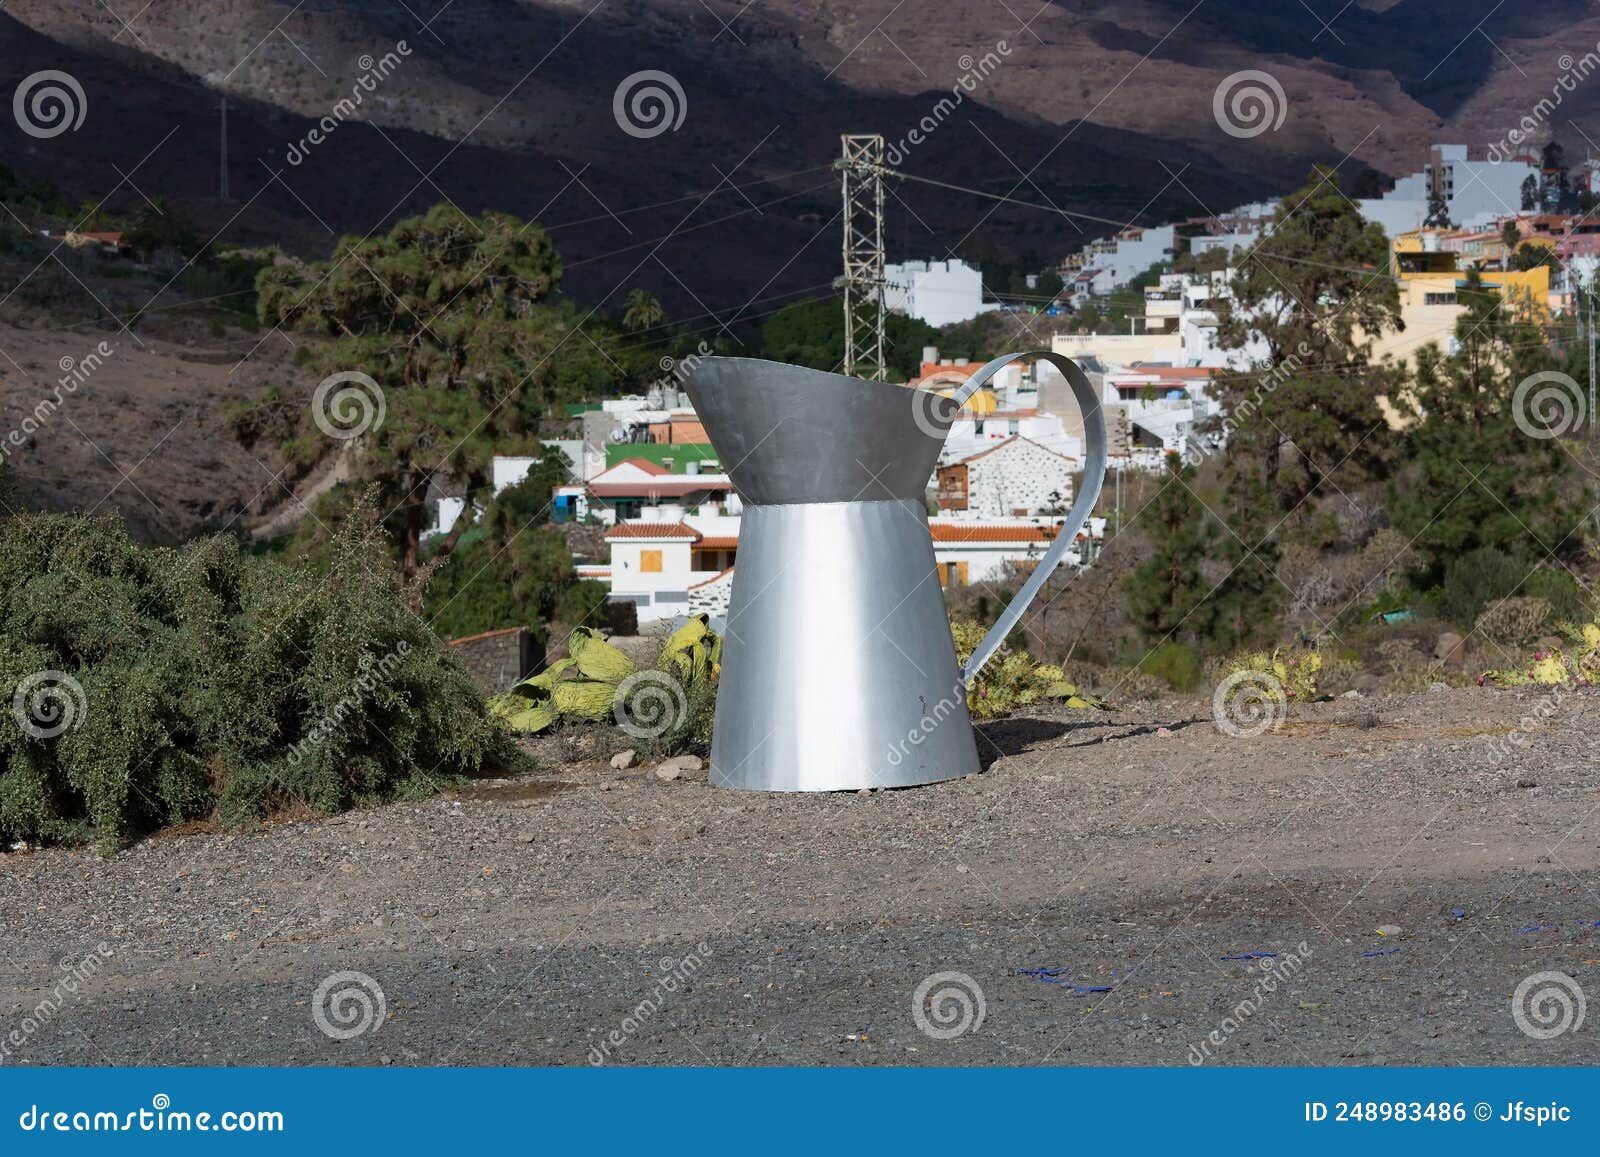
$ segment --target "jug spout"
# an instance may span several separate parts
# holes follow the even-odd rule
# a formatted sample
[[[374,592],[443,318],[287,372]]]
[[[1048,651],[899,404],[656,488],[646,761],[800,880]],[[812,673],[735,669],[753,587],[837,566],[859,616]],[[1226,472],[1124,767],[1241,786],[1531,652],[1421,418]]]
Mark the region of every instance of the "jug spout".
[[[686,390],[743,503],[757,506],[801,503],[921,500],[951,422],[935,403],[949,402],[932,393],[879,381],[867,381],[759,359],[711,357],[701,360],[685,381]]]

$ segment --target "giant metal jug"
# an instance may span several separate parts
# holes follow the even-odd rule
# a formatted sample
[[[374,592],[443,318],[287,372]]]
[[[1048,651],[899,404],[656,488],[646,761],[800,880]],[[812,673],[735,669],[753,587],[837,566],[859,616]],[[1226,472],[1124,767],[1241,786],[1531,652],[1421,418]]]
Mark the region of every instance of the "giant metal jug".
[[[974,773],[981,769],[966,704],[966,685],[1007,635],[1074,541],[1097,500],[1106,468],[1106,440],[1102,408],[1087,377],[1075,363],[1056,354],[1014,353],[984,364],[953,397],[879,381],[866,381],[768,361],[717,357],[700,360],[686,380],[687,391],[744,507],[722,658],[711,763],[713,784],[756,790],[818,791],[918,785]],[[1087,452],[1082,486],[1055,538],[1029,578],[962,669],[958,665],[936,567],[924,496],[946,435],[963,403],[1005,365],[1022,358],[1047,361],[1065,376],[1082,411]]]

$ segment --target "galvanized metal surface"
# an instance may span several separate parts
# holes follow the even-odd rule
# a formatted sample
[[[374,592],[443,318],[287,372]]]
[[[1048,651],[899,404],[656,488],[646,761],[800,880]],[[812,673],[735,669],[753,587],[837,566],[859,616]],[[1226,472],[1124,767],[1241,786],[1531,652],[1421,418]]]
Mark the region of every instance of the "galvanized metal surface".
[[[947,398],[885,382],[863,380],[757,359],[711,357],[699,362],[684,384],[698,414],[743,503],[757,505],[922,498],[950,424]]]
[[[757,790],[814,791],[911,786],[977,772],[979,765],[927,522],[924,492],[960,402],[999,369],[1020,357],[1046,359],[1066,374],[1084,411],[1088,456],[1083,490],[1034,575],[967,665],[975,674],[1068,549],[1097,497],[1105,463],[1104,423],[1086,376],[1068,360],[1049,353],[1013,354],[983,366],[958,398],[753,359],[704,358],[684,384],[744,506],[733,592],[724,638],[711,771],[714,784]]]
[[[973,773],[980,769],[922,501],[916,500],[755,506],[744,511],[735,581],[724,640],[711,768],[713,784],[759,790],[814,791],[907,786]]]

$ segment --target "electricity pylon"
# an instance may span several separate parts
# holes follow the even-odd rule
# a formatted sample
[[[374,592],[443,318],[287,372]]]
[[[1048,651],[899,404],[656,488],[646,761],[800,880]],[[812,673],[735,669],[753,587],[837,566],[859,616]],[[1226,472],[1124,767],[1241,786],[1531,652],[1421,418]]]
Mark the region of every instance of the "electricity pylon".
[[[880,135],[846,135],[842,136],[842,156],[838,165],[842,178],[843,222],[843,273],[845,336],[844,374],[885,381],[883,209],[884,138]]]

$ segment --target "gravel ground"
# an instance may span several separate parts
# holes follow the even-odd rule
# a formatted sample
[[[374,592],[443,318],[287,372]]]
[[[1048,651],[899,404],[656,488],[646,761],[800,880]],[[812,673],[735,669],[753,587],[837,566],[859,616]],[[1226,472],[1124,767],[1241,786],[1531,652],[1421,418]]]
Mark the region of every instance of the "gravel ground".
[[[0,855],[0,1058],[6,1063],[135,1064],[727,1064],[1600,1064],[1600,1022],[1542,1041],[1518,1029],[1511,994],[1529,975],[1558,970],[1600,995],[1600,778],[1590,742],[1600,728],[1600,691],[1571,692],[1519,748],[1503,740],[1541,695],[1475,689],[1300,705],[1276,731],[1245,739],[1218,733],[1204,703],[1166,700],[1113,715],[1045,714],[984,727],[991,763],[980,778],[873,795],[761,796],[709,788],[703,775],[665,782],[646,767],[617,772],[597,758],[439,798],[240,834],[168,833],[104,860],[83,849]],[[1062,969],[1054,981],[1014,973],[1028,968]]]

